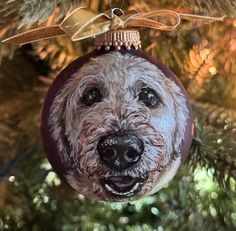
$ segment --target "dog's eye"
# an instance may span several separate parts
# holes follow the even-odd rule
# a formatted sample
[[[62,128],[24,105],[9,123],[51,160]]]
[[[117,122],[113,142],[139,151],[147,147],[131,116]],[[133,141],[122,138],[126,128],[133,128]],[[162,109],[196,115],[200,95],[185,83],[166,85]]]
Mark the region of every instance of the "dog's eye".
[[[152,107],[157,105],[160,101],[160,99],[156,92],[153,89],[149,88],[142,88],[138,96],[139,96],[139,100],[143,102],[147,107]]]
[[[93,88],[85,92],[85,94],[83,96],[82,100],[84,104],[88,106],[92,106],[94,103],[101,102],[102,98],[102,96],[99,89],[97,88]]]

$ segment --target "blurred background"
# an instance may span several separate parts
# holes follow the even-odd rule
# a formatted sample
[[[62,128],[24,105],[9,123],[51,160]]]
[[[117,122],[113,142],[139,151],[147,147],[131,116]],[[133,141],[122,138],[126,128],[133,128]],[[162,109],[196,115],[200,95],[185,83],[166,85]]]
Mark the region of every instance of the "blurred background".
[[[48,88],[59,72],[73,60],[93,50],[93,39],[72,43],[69,38],[64,37],[42,41],[19,47],[1,43],[0,48],[0,210],[0,230],[40,230],[122,231],[169,231],[176,230],[197,231],[201,230],[216,231],[225,231],[236,230],[236,89],[236,0],[124,0],[123,10],[134,10],[140,12],[147,12],[157,9],[170,9],[182,13],[189,13],[213,16],[227,16],[223,22],[211,22],[203,20],[193,21],[184,21],[175,31],[169,32],[141,29],[144,51],[160,60],[173,71],[183,83],[191,100],[195,119],[195,133],[189,158],[169,186],[154,195],[139,201],[130,203],[106,203],[94,201],[74,192],[59,180],[47,160],[43,151],[39,131],[40,108]],[[89,0],[85,1],[73,0],[0,0],[0,40],[31,28],[59,23],[67,13],[82,4],[101,12],[109,9],[108,1]],[[113,6],[120,6],[120,1],[112,1]]]

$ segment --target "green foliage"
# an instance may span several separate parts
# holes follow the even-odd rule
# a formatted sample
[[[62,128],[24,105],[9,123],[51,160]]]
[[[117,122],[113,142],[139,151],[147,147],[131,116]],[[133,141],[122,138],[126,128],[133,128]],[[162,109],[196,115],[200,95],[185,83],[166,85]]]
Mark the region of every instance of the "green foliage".
[[[178,174],[176,178],[168,187],[162,190],[155,195],[132,203],[103,203],[90,200],[79,194],[75,194],[63,184],[62,184],[45,160],[39,156],[30,158],[32,165],[22,164],[19,174],[15,177],[9,177],[7,185],[13,194],[10,198],[12,202],[7,205],[0,213],[1,218],[0,223],[1,230],[95,230],[158,230],[189,230],[193,231],[206,228],[210,231],[221,230],[233,230],[235,226],[235,195],[229,198],[226,192],[222,191],[213,181],[213,175],[210,170],[202,169],[198,167],[193,175],[188,169],[184,168]],[[28,176],[34,176],[32,179]]]
[[[210,15],[225,15],[229,17],[223,22],[207,24],[193,22],[188,24],[185,20],[175,32],[162,32],[151,30],[142,30],[143,49],[149,54],[158,58],[175,72],[184,85],[192,101],[195,123],[195,133],[190,157],[170,185],[153,196],[131,203],[105,203],[93,201],[75,193],[59,180],[45,159],[39,136],[39,118],[41,104],[47,90],[57,73],[74,59],[93,49],[91,40],[80,43],[71,43],[69,39],[61,38],[34,43],[30,48],[23,46],[14,53],[15,47],[0,44],[0,57],[10,56],[13,60],[3,59],[0,68],[0,230],[43,230],[122,231],[153,230],[157,231],[190,230],[228,231],[236,229],[236,200],[235,196],[236,182],[236,104],[236,47],[235,20],[236,12],[236,2],[232,0],[223,1],[199,0],[163,0],[157,1],[131,0],[124,3],[129,10],[146,11],[163,8],[173,9],[180,12]],[[78,6],[81,1],[70,1],[54,0],[50,1],[20,0],[0,0],[0,38],[4,38],[28,27],[34,27],[38,24],[49,25],[60,22],[66,12]],[[87,4],[96,10],[106,9],[105,1],[89,0]],[[49,73],[45,75],[39,65],[42,61],[48,65]]]
[[[69,0],[65,1],[55,0],[50,1],[42,0],[0,0],[0,11],[1,15],[0,20],[0,39],[10,36],[16,33],[19,33],[27,28],[34,26],[42,25],[43,22],[46,26],[49,23],[55,23],[63,18],[67,12],[71,10],[73,7],[77,6],[82,1],[76,0]],[[16,46],[10,45],[6,45],[2,46],[0,43],[0,64],[2,57],[8,56],[12,57]]]
[[[3,22],[10,18],[16,23],[18,28],[20,28],[25,25],[30,26],[35,23],[40,24],[44,22],[54,13],[55,9],[59,9],[58,10],[57,14],[59,18],[62,18],[65,14],[67,12],[73,7],[73,5],[77,4],[81,1],[75,0],[64,1],[56,0],[49,1],[41,0],[6,0],[2,0],[0,1],[1,7],[1,12],[5,17],[0,21]]]
[[[212,14],[213,13],[220,13],[223,15],[234,17],[236,16],[236,2],[233,0],[216,0],[212,1],[198,0],[185,0],[187,1],[183,1],[188,7],[189,5],[193,7],[195,6],[198,9],[202,11],[206,11]]]
[[[224,135],[222,131],[215,129],[211,127],[200,128],[199,124],[195,123],[196,137],[193,142],[192,149],[193,150],[190,162],[190,166],[194,168],[198,164],[214,170],[214,177],[220,185],[228,191],[234,192],[236,189],[235,178],[236,180],[236,166],[235,155],[236,141],[232,137]]]

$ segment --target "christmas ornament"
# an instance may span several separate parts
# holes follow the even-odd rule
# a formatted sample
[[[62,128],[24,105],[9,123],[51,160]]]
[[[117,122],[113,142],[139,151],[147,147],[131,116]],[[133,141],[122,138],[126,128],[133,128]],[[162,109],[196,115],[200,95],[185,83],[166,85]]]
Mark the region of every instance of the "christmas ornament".
[[[35,29],[12,37],[5,41],[17,43],[26,43],[42,39],[66,34],[71,36],[73,41],[95,36],[96,50],[91,53],[77,59],[60,73],[48,91],[42,110],[41,131],[45,151],[52,166],[63,181],[77,191],[89,197],[107,201],[126,201],[135,200],[154,193],[164,187],[175,175],[187,156],[192,141],[192,117],[190,104],[184,89],[174,74],[166,67],[158,61],[142,52],[139,32],[132,27],[141,26],[162,30],[174,30],[180,23],[181,17],[195,17],[166,10],[162,10],[149,13],[125,13],[120,9],[113,9],[108,12],[98,14],[86,8],[79,8],[74,11],[59,25]],[[172,23],[168,25],[155,20],[157,16],[168,17],[172,19]]]

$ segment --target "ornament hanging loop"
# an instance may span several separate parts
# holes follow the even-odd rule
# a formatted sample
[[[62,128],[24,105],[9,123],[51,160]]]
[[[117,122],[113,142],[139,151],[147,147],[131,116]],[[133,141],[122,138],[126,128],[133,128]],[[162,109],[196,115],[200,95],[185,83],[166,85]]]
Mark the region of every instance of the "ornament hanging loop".
[[[124,28],[125,22],[118,16],[124,15],[124,12],[119,8],[112,8],[109,13],[110,13],[111,22],[110,29],[113,30],[117,29],[118,28]]]
[[[109,15],[111,19],[115,17],[115,16],[119,16],[118,17],[125,14],[123,10],[120,8],[111,8],[110,10],[106,11],[107,15]]]
[[[120,2],[120,6],[114,5],[113,5],[111,0],[107,0],[107,1],[109,5],[110,9],[117,8],[122,9],[124,4],[124,0],[121,0]]]

